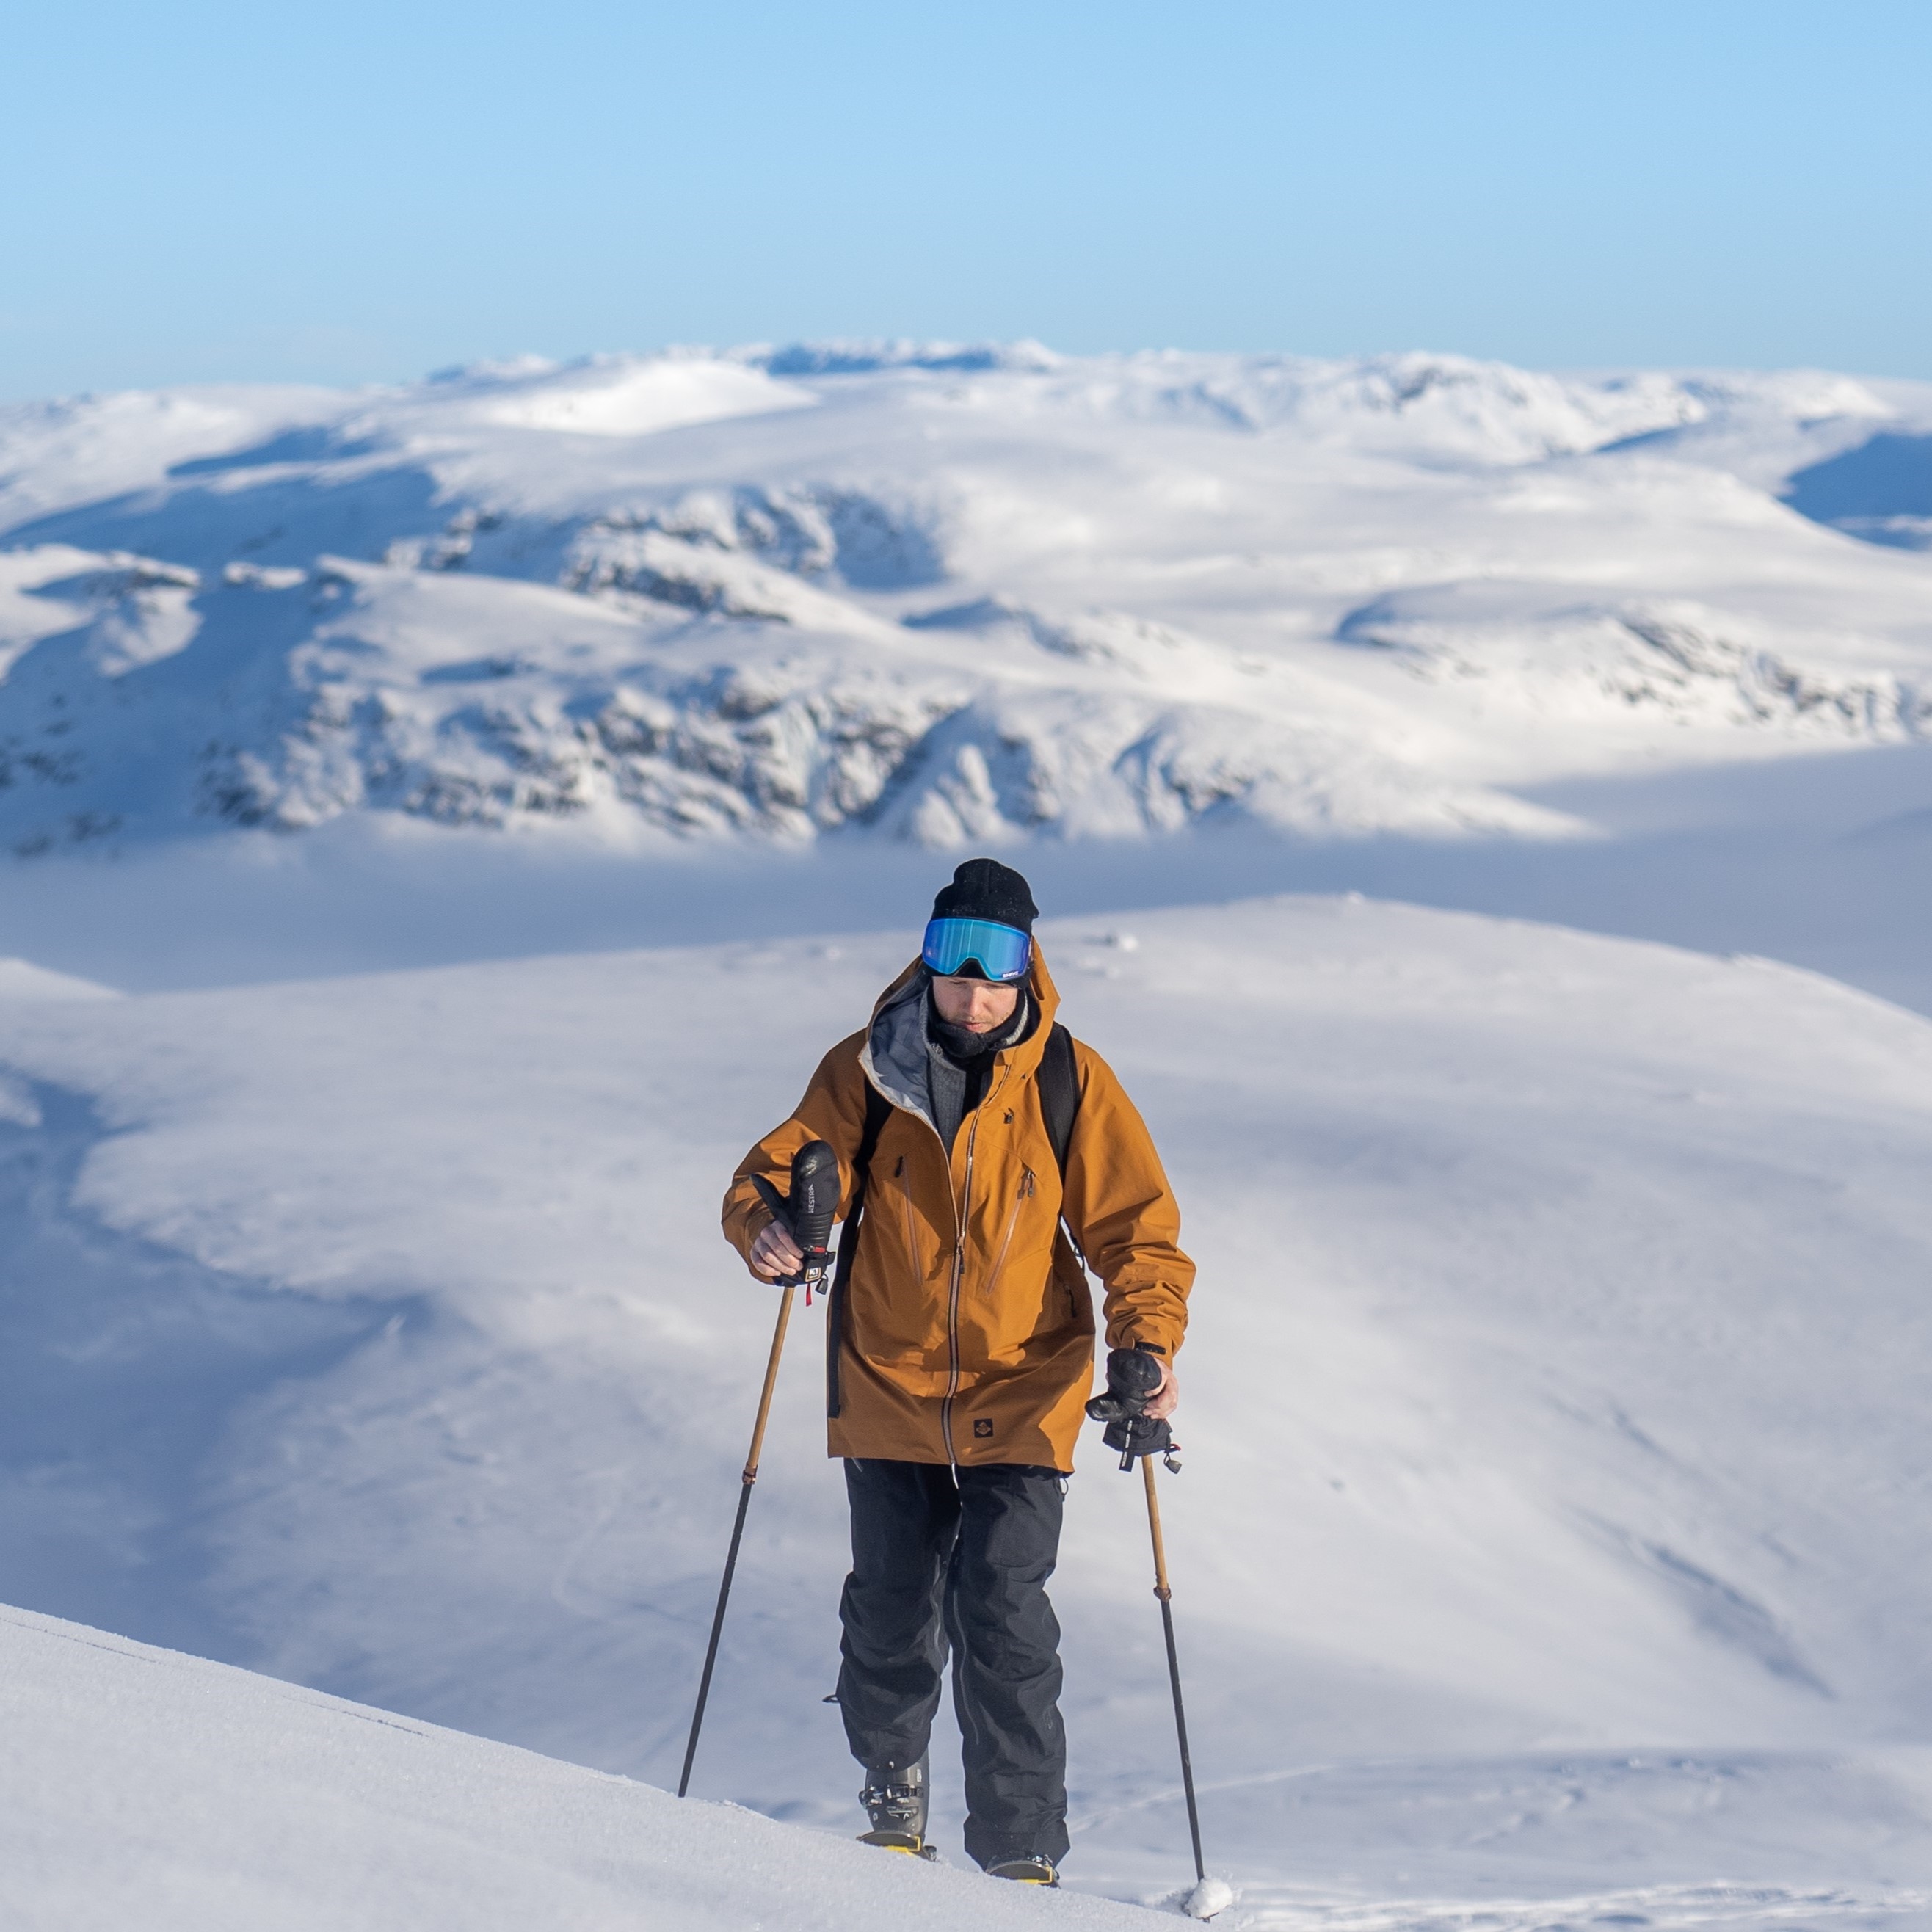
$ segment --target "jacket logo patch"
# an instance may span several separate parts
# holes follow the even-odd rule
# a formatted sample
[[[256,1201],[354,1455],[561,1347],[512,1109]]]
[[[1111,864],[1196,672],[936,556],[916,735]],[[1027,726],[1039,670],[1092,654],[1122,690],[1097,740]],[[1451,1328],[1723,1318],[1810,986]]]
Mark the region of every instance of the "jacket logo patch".
[[[976,1438],[988,1438],[994,1435],[994,1425],[992,1419],[981,1418],[975,1420],[974,1425],[974,1434]]]

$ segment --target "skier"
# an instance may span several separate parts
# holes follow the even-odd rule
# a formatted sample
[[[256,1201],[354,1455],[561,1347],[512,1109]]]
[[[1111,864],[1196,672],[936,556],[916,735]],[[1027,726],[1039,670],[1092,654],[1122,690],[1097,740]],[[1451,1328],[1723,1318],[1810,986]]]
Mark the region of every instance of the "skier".
[[[796,1272],[801,1255],[785,1226],[760,1200],[753,1176],[782,1185],[794,1152],[817,1138],[837,1152],[844,1231],[828,1323],[829,1454],[844,1459],[851,1518],[852,1568],[843,1590],[838,1701],[850,1748],[864,1770],[865,1842],[927,1856],[928,1743],[950,1648],[968,1805],[965,1848],[991,1874],[1050,1886],[1068,1848],[1059,1628],[1045,1588],[1055,1564],[1067,1474],[1094,1375],[1094,1316],[1085,1268],[1101,1279],[1109,1348],[1153,1357],[1160,1372],[1147,1414],[1170,1415],[1194,1266],[1178,1247],[1179,1212],[1147,1129],[1105,1061],[1054,1024],[1059,998],[1030,933],[1038,913],[1022,875],[989,858],[964,862],[935,900],[920,955],[878,1000],[869,1024],[826,1053],[794,1114],[747,1154],[724,1201],[724,1233],[762,1280]]]

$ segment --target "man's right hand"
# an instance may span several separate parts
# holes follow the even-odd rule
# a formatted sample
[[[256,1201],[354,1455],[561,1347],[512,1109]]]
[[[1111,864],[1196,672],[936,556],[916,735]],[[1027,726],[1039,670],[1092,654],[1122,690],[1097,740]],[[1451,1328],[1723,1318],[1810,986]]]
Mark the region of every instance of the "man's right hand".
[[[753,1271],[761,1279],[770,1282],[799,1273],[805,1264],[803,1255],[789,1231],[774,1220],[755,1237],[749,1260]]]

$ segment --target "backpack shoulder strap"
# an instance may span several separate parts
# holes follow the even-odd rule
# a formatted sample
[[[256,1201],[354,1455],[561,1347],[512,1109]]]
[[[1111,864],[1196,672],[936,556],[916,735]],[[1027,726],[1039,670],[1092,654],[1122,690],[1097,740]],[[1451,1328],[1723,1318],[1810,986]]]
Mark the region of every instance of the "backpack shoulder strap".
[[[893,1110],[892,1105],[868,1078],[866,1084],[866,1111],[860,1144],[855,1158],[855,1193],[862,1193],[868,1180],[870,1162],[876,1150],[881,1130]]]
[[[893,1112],[892,1106],[868,1078],[866,1082],[866,1112],[860,1145],[854,1159],[853,1195],[841,1234],[828,1300],[826,1323],[827,1349],[826,1362],[827,1415],[836,1419],[841,1412],[840,1359],[846,1292],[860,1238],[871,1165],[883,1127]]]
[[[1065,1025],[1056,1022],[1050,1032],[1042,1053],[1038,1076],[1042,1115],[1064,1184],[1071,1140],[1081,1102],[1078,1070],[1072,1037]],[[1077,1264],[1084,1270],[1087,1262],[1084,1249],[1063,1214],[1060,1225]]]
[[[1042,1114],[1063,1181],[1065,1177],[1071,1139],[1081,1101],[1072,1037],[1065,1025],[1057,1022],[1052,1027],[1042,1054],[1038,1076]]]

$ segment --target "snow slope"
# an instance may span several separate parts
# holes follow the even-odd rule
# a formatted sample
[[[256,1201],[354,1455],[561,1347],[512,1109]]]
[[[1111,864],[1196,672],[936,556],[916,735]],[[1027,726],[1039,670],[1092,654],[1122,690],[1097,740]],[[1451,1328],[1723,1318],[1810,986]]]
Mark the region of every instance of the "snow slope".
[[[829,1932],[979,1932],[979,1928],[1054,1924],[1118,1931],[1156,1922],[1132,1906],[1066,1893],[1046,1898],[944,1866],[915,1865],[822,1834],[20,1610],[0,1610],[0,1690],[10,1748],[0,1769],[0,1903],[22,1932],[524,1932],[531,1925],[675,1928],[676,1932],[777,1924]],[[1802,1827],[1835,1876],[1846,1858],[1880,1853],[1895,1868],[1905,1833],[1922,1832],[1924,1805],[1910,1763],[1818,1760],[1776,1790],[1762,1762],[1496,1768],[1460,1793],[1454,1828],[1526,1798],[1556,1810],[1600,1806],[1604,1816],[1564,1834],[1573,1886],[1594,1852],[1608,1882],[1554,1900],[1490,1900],[1474,1910],[1446,1899],[1340,1905],[1307,1894],[1297,1900],[1250,1896],[1220,1922],[1231,1928],[1422,1928],[1548,1924],[1555,1911],[1594,1922],[1907,1926],[1923,1919],[1928,1894],[1896,1880],[1848,1889],[1829,1877],[1795,1884],[1659,1882],[1658,1838],[1760,1864],[1772,1849],[1753,1829]],[[1425,1865],[1444,1822],[1390,1807],[1385,1772],[1328,1796],[1358,1808],[1364,1798],[1409,1814],[1404,1856]],[[1360,1830],[1347,1811],[1320,1820],[1325,1835]]]
[[[467,827],[574,824],[602,840],[904,838],[931,847],[998,839],[1131,838],[1230,820],[1290,832],[1565,838],[1589,823],[1522,792],[1576,776],[1920,739],[1932,711],[1931,562],[1918,544],[1932,390],[1820,374],[1552,376],[1419,354],[1346,362],[1166,354],[1063,359],[1041,350],[837,346],[482,367],[386,391],[215,388],[78,399],[0,411],[0,846],[30,858],[238,826],[299,830],[364,812]]]
[[[535,1926],[733,1932],[763,1923],[831,1932],[926,1932],[1039,1924],[1037,1904],[978,1875],[933,1870],[711,1804],[685,1802],[628,1782],[46,1617],[0,1610],[0,1696],[10,1744],[0,1784],[0,1895],[9,1926],[31,1932],[524,1932]],[[1088,1899],[1054,1900],[1054,1919],[1094,1930],[1144,1923],[1144,1916]]]
[[[1885,1923],[1924,1911],[1932,1564],[1922,1394],[1932,1353],[1922,1288],[1932,1252],[1932,1024],[1792,968],[1342,898],[1270,900],[1046,928],[1071,1024],[1118,1065],[1166,1150],[1203,1270],[1168,1528],[1211,1862],[1240,1881],[1250,1924],[1546,1924],[1554,1913],[1689,1923]],[[5,1244],[0,1551],[26,1604],[637,1778],[673,1780],[775,1298],[746,1281],[714,1232],[722,1178],[909,950],[905,933],[513,961],[288,986],[89,1000],[0,985],[0,1241]],[[698,1786],[788,1821],[850,1831],[852,1775],[831,1710],[842,1500],[818,1432],[811,1318],[800,1315],[755,1508]],[[1136,1486],[1093,1456],[1077,1478],[1057,1598],[1066,1628],[1078,1882],[1145,1900],[1186,1874]],[[941,1764],[943,1832],[957,1828],[953,1774]]]

